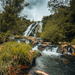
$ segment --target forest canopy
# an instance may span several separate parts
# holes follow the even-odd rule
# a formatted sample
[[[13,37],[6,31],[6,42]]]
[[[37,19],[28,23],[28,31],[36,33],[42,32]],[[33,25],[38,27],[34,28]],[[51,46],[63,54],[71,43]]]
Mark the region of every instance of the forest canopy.
[[[43,27],[42,32],[40,37],[46,40],[54,42],[64,41],[71,42],[74,38],[75,40],[75,0],[72,0],[70,3],[70,7],[66,6],[59,6],[61,7],[57,9],[57,12],[56,12],[52,15],[45,17],[44,17],[42,21],[43,21]]]

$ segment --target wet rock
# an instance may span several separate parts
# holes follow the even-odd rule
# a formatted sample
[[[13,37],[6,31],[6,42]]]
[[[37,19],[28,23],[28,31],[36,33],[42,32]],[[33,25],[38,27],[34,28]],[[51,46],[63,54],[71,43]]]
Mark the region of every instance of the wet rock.
[[[65,64],[70,63],[68,59],[64,58],[62,58],[62,62]]]
[[[46,45],[40,45],[39,44],[38,49],[42,51],[43,50],[46,48]]]
[[[75,45],[66,44],[62,44],[64,45],[60,45],[61,50],[59,51],[63,54],[74,54],[75,52],[75,48],[73,46]]]
[[[75,49],[75,45],[71,45],[74,49]]]
[[[59,42],[60,45],[67,44],[67,42]]]
[[[49,45],[52,43],[50,42],[44,42],[41,44]]]
[[[36,52],[31,50],[29,52],[30,60],[33,61],[33,57],[31,56]]]
[[[23,36],[29,40],[34,41],[36,41],[36,37],[28,36]]]
[[[34,70],[34,73],[38,75],[49,75],[51,74],[47,74],[47,73],[40,70]]]
[[[38,41],[42,43],[43,41],[44,40],[40,40]]]
[[[67,55],[61,55],[61,56],[63,63],[67,64],[68,63],[75,63],[75,56],[69,55],[65,54]]]
[[[34,41],[30,44],[33,46],[37,45],[38,43],[38,41]]]
[[[52,43],[50,42],[43,42],[42,44],[38,46],[38,49],[42,51],[43,50]]]
[[[62,48],[69,46],[67,44],[63,44],[62,46],[61,44],[61,49],[64,49]]]

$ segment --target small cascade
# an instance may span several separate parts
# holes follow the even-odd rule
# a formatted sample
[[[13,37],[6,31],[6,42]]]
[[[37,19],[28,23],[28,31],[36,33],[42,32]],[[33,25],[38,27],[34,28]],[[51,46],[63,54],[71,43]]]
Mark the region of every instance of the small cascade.
[[[59,45],[54,45],[49,42],[45,42],[40,38],[35,37],[36,28],[40,34],[42,31],[42,23],[41,22],[39,23],[32,23],[28,28],[23,34],[25,36],[28,36],[28,38],[26,37],[25,42],[28,43],[29,43],[30,40],[30,44],[33,46],[32,50],[35,50],[41,53],[41,56],[37,58],[36,59],[35,61],[36,65],[29,71],[31,74],[32,75],[36,75],[34,71],[36,70],[40,70],[49,74],[50,75],[71,75],[72,72],[72,75],[75,75],[75,70],[74,72],[75,67],[75,63],[74,56],[73,58],[72,56],[73,60],[71,59],[68,59],[70,58],[71,58],[71,55],[66,55],[64,56],[65,55],[60,52],[58,52],[58,50],[62,51],[59,49]],[[71,54],[69,53],[74,51],[74,49],[72,47],[68,46],[67,48],[66,47],[64,51],[63,49],[64,53],[67,49],[68,53],[69,54]],[[38,27],[38,26],[40,26],[39,30]],[[72,64],[73,62],[74,66]],[[39,75],[38,72],[37,75]],[[69,64],[71,65],[68,65]],[[69,56],[69,57],[69,58],[68,57]]]
[[[43,23],[41,21],[39,24],[40,27],[38,31],[40,34],[42,31],[42,27]]]
[[[54,47],[51,49],[47,47],[44,51],[43,49],[43,54],[48,55],[54,55],[59,56],[61,54],[57,53],[57,51],[58,47]]]
[[[30,35],[34,36],[35,34],[34,33],[36,28],[38,24],[39,23],[32,23],[28,28],[23,34],[25,36],[30,36]]]

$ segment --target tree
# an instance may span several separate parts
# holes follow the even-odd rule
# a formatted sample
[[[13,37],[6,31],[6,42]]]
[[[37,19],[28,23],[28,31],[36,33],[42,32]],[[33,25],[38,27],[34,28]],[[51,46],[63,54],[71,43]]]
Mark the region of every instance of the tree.
[[[1,27],[2,32],[7,32],[9,29],[12,33],[17,32],[15,30],[19,29],[18,28],[17,21],[20,20],[21,20],[18,16],[21,11],[22,11],[24,7],[28,5],[28,3],[23,2],[26,0],[1,0],[2,2],[3,7],[4,11],[3,11],[1,20],[1,24],[0,29]],[[16,29],[16,28],[17,28],[18,29]]]
[[[75,16],[74,18],[75,14],[75,11],[74,13],[75,9],[74,7],[75,5],[74,6],[75,1],[73,0],[72,0],[70,4],[70,7],[62,6],[57,10],[59,12],[54,13],[54,14],[47,17],[44,17],[43,20],[44,24],[43,25],[43,31],[41,35],[41,39],[42,38],[46,40],[52,41],[53,42],[66,41],[71,42],[73,38],[74,40],[75,36]]]
[[[24,7],[29,5],[29,3],[26,3],[25,0],[0,0],[2,1],[2,5],[5,11],[6,6],[7,6],[11,7],[14,12],[16,15],[17,16],[19,12],[20,14],[21,10],[23,10]]]
[[[50,9],[49,10],[53,12],[54,11],[55,12],[62,6],[68,6],[70,1],[71,0],[51,0],[48,2],[48,6]]]

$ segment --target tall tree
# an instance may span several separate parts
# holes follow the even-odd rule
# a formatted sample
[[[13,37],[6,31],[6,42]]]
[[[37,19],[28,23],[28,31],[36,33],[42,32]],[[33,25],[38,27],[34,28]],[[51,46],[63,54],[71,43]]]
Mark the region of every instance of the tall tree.
[[[54,11],[54,12],[58,10],[58,8],[60,8],[62,6],[69,6],[70,0],[51,0],[48,2],[48,6],[50,9],[48,10],[53,11]]]
[[[17,17],[18,13],[22,12],[21,11],[24,7],[29,5],[29,3],[26,3],[25,0],[0,0],[2,1],[2,5],[4,9],[4,11],[6,6],[10,6],[12,9],[13,11],[14,9],[14,13],[16,14]]]
[[[1,25],[1,29],[3,32],[7,32],[5,31],[10,30],[12,33],[16,27],[17,23],[16,25],[16,21],[18,18],[18,16],[21,11],[24,7],[28,5],[29,4],[25,3],[25,0],[0,0],[2,1],[2,5],[4,10],[2,14]]]

